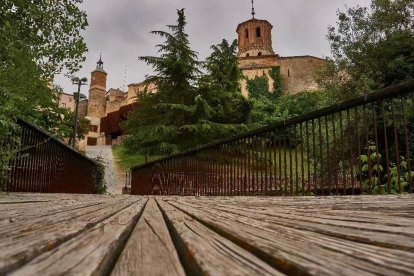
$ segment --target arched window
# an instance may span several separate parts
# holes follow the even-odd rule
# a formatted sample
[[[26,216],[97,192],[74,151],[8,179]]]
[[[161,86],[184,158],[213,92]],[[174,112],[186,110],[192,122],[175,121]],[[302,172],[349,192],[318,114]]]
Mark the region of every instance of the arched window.
[[[260,52],[259,51],[258,56],[262,56],[262,52]]]
[[[248,52],[246,55],[246,57],[249,57],[250,56]]]
[[[249,33],[248,29],[245,29],[245,38],[249,38]]]
[[[256,35],[257,37],[261,37],[261,29],[262,28],[258,27],[256,29]]]

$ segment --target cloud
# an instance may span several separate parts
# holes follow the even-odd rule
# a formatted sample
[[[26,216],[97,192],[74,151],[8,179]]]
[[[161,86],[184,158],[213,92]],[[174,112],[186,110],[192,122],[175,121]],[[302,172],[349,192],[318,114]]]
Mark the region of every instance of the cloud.
[[[152,73],[151,68],[137,59],[138,56],[157,55],[155,45],[162,41],[157,37],[149,33],[153,30],[167,30],[166,25],[176,23],[176,9],[185,8],[188,23],[187,30],[189,34],[192,49],[199,53],[199,58],[203,59],[209,55],[211,45],[219,43],[223,38],[230,40],[238,38],[235,31],[238,24],[251,18],[251,0],[116,0],[86,0],[82,7],[88,14],[89,27],[84,34],[89,50],[86,61],[78,75],[90,77],[90,72],[94,70],[100,53],[103,54],[104,67],[108,74],[107,88],[122,88],[124,84],[128,84],[143,81],[146,75]],[[330,55],[329,45],[325,37],[328,25],[335,25],[337,8],[343,10],[346,6],[368,5],[370,0],[302,0],[286,1],[264,0],[255,0],[256,18],[265,19],[274,25],[273,34],[273,44],[275,52],[282,56],[301,55],[313,55],[321,57]],[[68,79],[60,75],[55,77],[55,83],[62,86],[68,94],[76,90]],[[87,94],[88,89],[84,87],[83,93]],[[126,78],[124,70],[128,67]]]

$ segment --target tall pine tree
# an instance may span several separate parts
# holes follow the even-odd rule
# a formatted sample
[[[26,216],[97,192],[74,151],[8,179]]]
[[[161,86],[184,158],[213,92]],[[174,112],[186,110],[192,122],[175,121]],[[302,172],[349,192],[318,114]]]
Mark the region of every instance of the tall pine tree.
[[[186,23],[184,9],[178,11],[177,25],[168,25],[170,32],[156,31],[151,32],[165,39],[163,44],[157,45],[160,57],[147,56],[138,59],[152,66],[156,74],[147,78],[146,82],[157,84],[158,93],[144,93],[138,96],[139,108],[130,114],[129,119],[126,124],[126,130],[130,135],[125,144],[129,150],[141,153],[163,155],[178,152],[186,145],[190,146],[193,138],[182,127],[196,122],[194,111],[196,93],[195,84],[200,73],[197,58],[197,53],[190,49],[188,37],[185,31]]]
[[[124,143],[128,151],[149,155],[168,155],[218,139],[238,133],[247,129],[245,124],[250,112],[250,102],[241,95],[239,84],[241,74],[238,66],[236,53],[237,43],[229,45],[227,41],[213,47],[213,53],[207,60],[205,67],[208,73],[203,76],[200,71],[201,64],[197,59],[197,53],[190,49],[188,36],[185,32],[186,23],[184,10],[179,10],[177,25],[168,26],[170,32],[157,31],[151,32],[165,39],[163,44],[158,45],[160,57],[140,57],[139,59],[152,66],[156,74],[147,78],[146,82],[156,84],[158,89],[157,93],[144,92],[138,96],[138,109],[131,113],[125,125],[126,131],[130,134]]]

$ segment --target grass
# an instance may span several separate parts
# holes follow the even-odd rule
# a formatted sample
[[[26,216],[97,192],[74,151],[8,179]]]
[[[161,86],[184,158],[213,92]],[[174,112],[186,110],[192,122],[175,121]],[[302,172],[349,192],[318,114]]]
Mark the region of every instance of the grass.
[[[144,155],[134,154],[132,154],[126,151],[126,149],[122,146],[118,146],[111,149],[114,155],[116,161],[122,169],[126,170],[132,167],[140,165],[145,164],[146,160]],[[159,156],[148,156],[148,162],[158,159],[159,159]]]

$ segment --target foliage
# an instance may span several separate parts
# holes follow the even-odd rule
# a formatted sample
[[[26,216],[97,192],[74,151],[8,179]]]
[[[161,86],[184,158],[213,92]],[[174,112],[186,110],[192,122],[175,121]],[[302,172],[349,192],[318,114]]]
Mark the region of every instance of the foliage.
[[[275,67],[268,72],[273,81],[273,88],[271,92],[269,89],[269,79],[266,74],[251,80],[247,80],[247,88],[253,103],[253,109],[250,118],[250,127],[254,128],[267,125],[273,123],[284,120],[313,111],[321,107],[326,103],[324,92],[318,91],[314,92],[308,91],[292,95],[293,94],[284,94],[283,91],[282,78],[280,72],[280,67]]]
[[[65,138],[69,138],[68,144],[71,144],[71,142],[73,138],[73,133],[74,121],[75,113],[68,110],[63,110],[62,112],[63,116],[63,120],[58,129],[60,137]],[[78,117],[77,133],[76,138],[76,139],[81,140],[85,139],[86,135],[89,133],[90,127],[90,120],[87,119],[83,117]]]
[[[202,76],[200,69],[201,64],[197,59],[197,55],[189,46],[188,36],[185,32],[186,23],[184,10],[179,10],[177,25],[168,26],[171,32],[156,31],[151,33],[159,35],[166,40],[162,44],[158,45],[160,57],[141,57],[140,59],[153,67],[156,75],[148,77],[146,81],[157,84],[158,92],[154,94],[146,92],[139,94],[137,98],[140,108],[131,113],[125,125],[126,130],[130,135],[125,141],[125,146],[130,153],[136,153],[146,155],[166,155],[174,153],[227,136],[238,133],[247,129],[244,123],[248,118],[250,110],[250,102],[242,97],[238,84],[241,74],[237,66],[236,41],[231,44],[224,40],[221,44],[212,47],[213,53],[206,61],[205,66],[207,73]]]
[[[401,191],[407,191],[409,185],[409,181],[414,179],[414,171],[409,171],[407,162],[403,156],[399,156],[399,164],[395,163],[386,164],[385,170],[384,171],[382,156],[379,152],[375,143],[371,141],[369,147],[364,149],[368,154],[359,156],[359,165],[361,168],[359,174],[358,179],[361,179],[363,183],[364,192],[371,192],[375,194],[384,193],[398,193],[401,186]],[[357,167],[355,171],[359,171]]]
[[[87,26],[86,14],[78,9],[78,5],[83,1],[79,0],[71,0],[51,5],[49,1],[34,1],[0,0],[0,11],[0,100],[0,145],[14,140],[11,133],[15,126],[13,117],[20,117],[33,122],[50,132],[59,134],[59,127],[62,121],[61,111],[56,104],[56,90],[49,88],[49,82],[55,73],[65,70],[70,74],[80,68],[80,64],[84,59],[83,55],[86,50],[85,42],[79,32]],[[4,176],[4,172],[7,168],[8,161],[12,156],[12,152],[3,147],[0,151],[1,172],[0,177]]]
[[[237,40],[235,40],[230,45],[227,40],[223,40],[220,44],[211,46],[213,51],[206,61],[204,65],[207,72],[200,78],[199,87],[199,92],[211,108],[211,121],[218,124],[222,124],[223,132],[226,132],[225,128],[234,126],[245,130],[245,124],[252,108],[250,101],[241,94],[240,86],[240,82],[242,75],[238,65],[237,50]]]
[[[99,194],[106,194],[107,192],[107,187],[105,179],[105,162],[103,158],[99,156],[98,157],[94,159],[97,163],[98,164],[95,177],[96,193]]]
[[[414,2],[410,0],[372,0],[370,8],[357,6],[344,12],[338,10],[338,27],[330,27],[327,37],[330,43],[334,60],[323,69],[318,78],[320,85],[328,91],[333,93],[333,97],[339,101],[351,98],[357,94],[369,93],[370,91],[406,81],[414,78]]]
[[[2,42],[0,48],[0,57],[3,65],[8,63],[15,54],[11,52],[18,50],[23,53],[26,52],[39,67],[42,76],[50,78],[56,73],[65,68],[69,73],[73,73],[80,69],[80,63],[85,60],[84,54],[87,49],[83,38],[80,34],[81,30],[85,29],[87,25],[86,13],[80,10],[78,6],[84,1],[80,0],[70,0],[57,3],[50,3],[50,1],[40,0],[30,0],[26,1],[12,0],[1,0],[0,11],[0,37],[2,37]]]
[[[115,157],[117,163],[121,168],[125,170],[131,168],[135,166],[141,165],[151,161],[159,159],[159,158],[163,156],[148,156],[137,154],[132,154],[122,145],[112,148],[112,151]]]
[[[269,73],[270,78],[273,80],[273,86],[272,97],[276,99],[282,96],[283,90],[282,78],[280,70],[280,66],[278,66],[272,68]]]
[[[263,75],[264,76],[257,76],[253,79],[248,79],[247,82],[247,89],[249,92],[249,97],[253,99],[269,98],[269,94],[270,94],[269,90],[269,86],[268,84],[269,80],[267,76]]]
[[[277,102],[277,110],[279,114],[283,114],[283,118],[285,119],[301,115],[306,114],[321,108],[325,105],[323,100],[324,96],[323,92],[319,91],[306,91],[296,94],[291,94],[283,95]]]
[[[296,94],[285,94],[275,99],[271,97],[262,97],[258,99],[253,99],[254,107],[252,111],[250,119],[251,121],[251,125],[256,127],[263,126],[273,123],[289,119],[290,118],[308,113],[316,110],[325,106],[326,101],[324,100],[325,94],[320,91],[308,91]]]
[[[217,45],[213,45],[211,48],[213,51],[211,55],[207,58],[204,66],[208,73],[202,80],[207,83],[212,91],[221,91],[234,92],[236,93],[240,91],[240,79],[242,78],[242,74],[238,64],[237,50],[238,44],[236,39],[230,45],[227,40],[223,39],[221,43]]]

